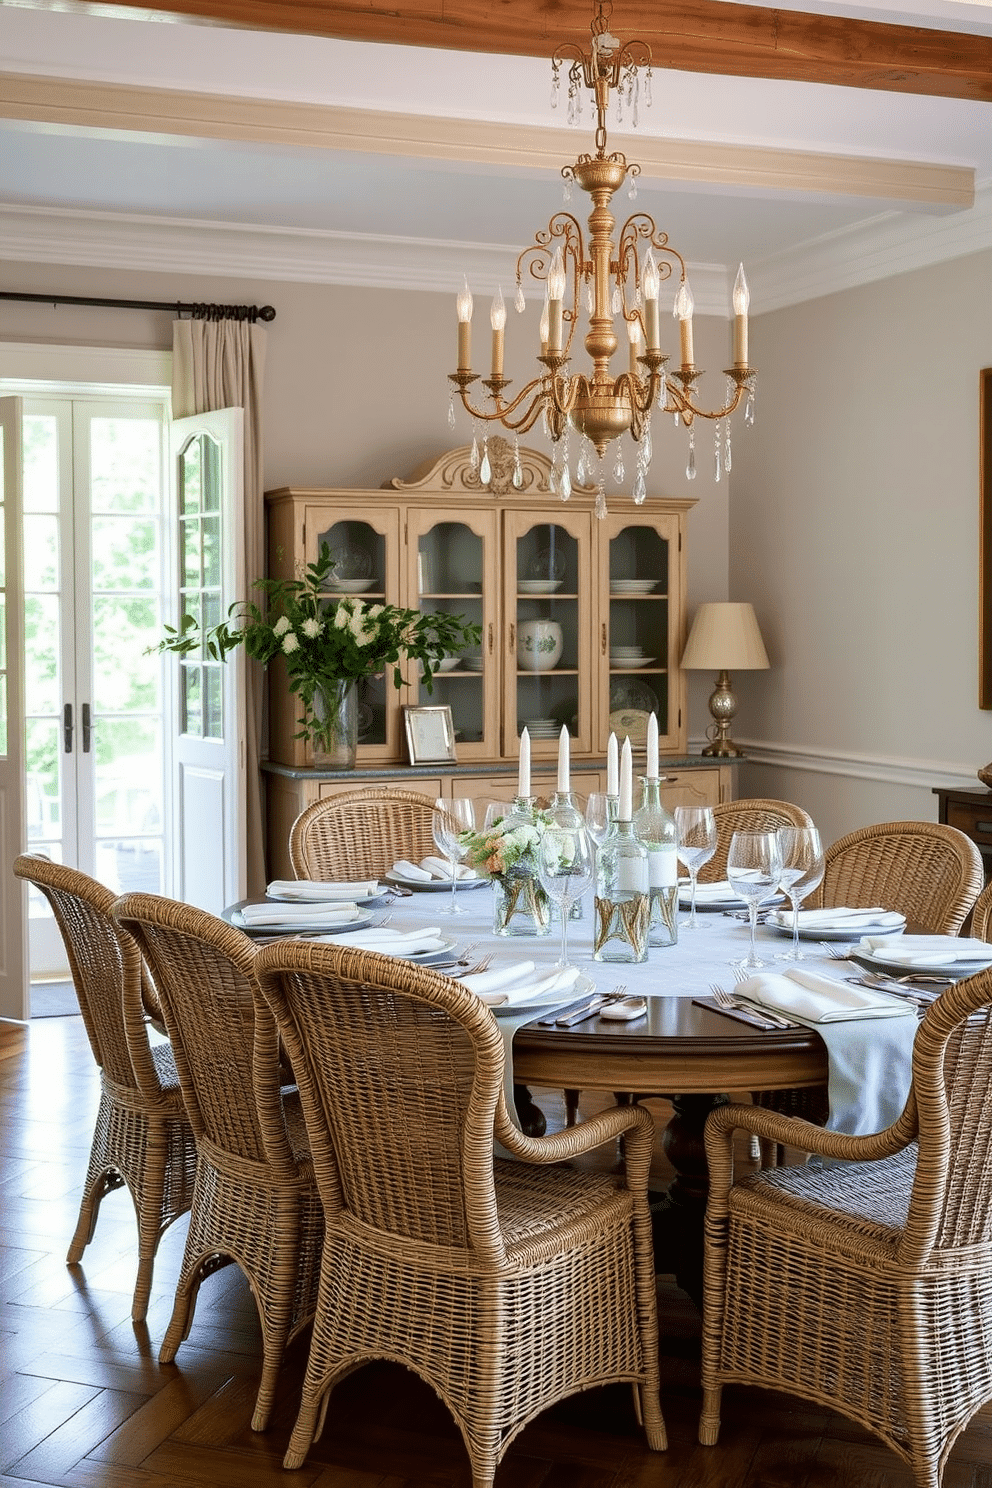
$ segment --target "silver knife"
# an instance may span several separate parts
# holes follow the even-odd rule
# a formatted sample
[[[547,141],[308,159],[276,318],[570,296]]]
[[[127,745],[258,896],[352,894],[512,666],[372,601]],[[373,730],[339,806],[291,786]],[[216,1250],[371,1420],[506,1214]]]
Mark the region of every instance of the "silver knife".
[[[556,1027],[569,1027],[594,1016],[607,1001],[607,997],[603,994],[597,994],[572,1009],[558,1016],[555,1020]]]

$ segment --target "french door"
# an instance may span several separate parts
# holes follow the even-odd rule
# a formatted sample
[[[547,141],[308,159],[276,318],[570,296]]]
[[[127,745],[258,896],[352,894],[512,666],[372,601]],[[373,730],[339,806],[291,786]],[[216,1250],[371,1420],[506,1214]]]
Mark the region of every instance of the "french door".
[[[149,651],[162,634],[164,596],[168,591],[166,411],[161,403],[77,398],[25,399],[23,406],[23,536],[25,611],[25,770],[28,847],[88,873],[118,893],[135,888],[159,893],[166,889],[166,775],[163,662]],[[30,919],[31,975],[60,975],[65,965],[60,937],[40,895],[32,897]]]

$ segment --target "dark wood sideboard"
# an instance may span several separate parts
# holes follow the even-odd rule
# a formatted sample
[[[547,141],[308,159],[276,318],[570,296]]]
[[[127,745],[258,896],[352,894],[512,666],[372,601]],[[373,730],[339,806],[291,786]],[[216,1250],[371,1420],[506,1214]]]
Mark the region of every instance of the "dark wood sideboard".
[[[992,877],[992,790],[983,787],[971,788],[945,788],[935,787],[932,792],[939,798],[939,822],[955,827],[967,835],[979,848],[985,865],[986,879]]]

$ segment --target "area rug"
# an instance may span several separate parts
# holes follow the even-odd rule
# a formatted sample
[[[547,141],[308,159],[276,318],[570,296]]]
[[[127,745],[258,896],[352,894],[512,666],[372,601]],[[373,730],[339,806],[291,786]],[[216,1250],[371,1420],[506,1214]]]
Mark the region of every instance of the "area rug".
[[[30,992],[30,1012],[32,1018],[40,1018],[79,1015],[79,1007],[73,984],[70,980],[46,982],[32,982]]]

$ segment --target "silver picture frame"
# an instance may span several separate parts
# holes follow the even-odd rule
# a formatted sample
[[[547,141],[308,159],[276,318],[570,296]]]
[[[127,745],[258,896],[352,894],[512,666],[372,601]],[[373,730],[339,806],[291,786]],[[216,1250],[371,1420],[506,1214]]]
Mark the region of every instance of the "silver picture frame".
[[[454,731],[450,705],[433,705],[429,706],[405,706],[404,717],[409,763],[413,765],[456,760]]]

